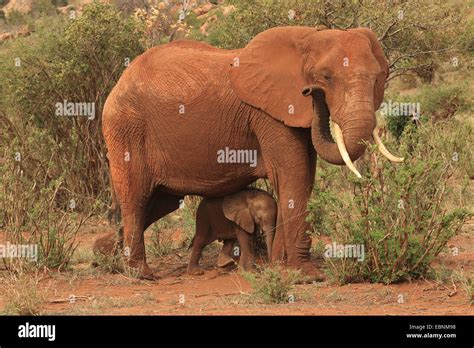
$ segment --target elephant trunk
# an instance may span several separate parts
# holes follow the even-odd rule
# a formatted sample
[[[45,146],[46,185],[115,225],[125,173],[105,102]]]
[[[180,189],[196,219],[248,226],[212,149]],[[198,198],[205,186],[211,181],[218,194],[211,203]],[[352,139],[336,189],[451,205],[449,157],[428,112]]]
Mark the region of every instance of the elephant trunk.
[[[374,112],[364,112],[357,115],[357,121],[360,125],[353,124],[354,121],[344,126],[339,126],[338,122],[333,125],[335,136],[340,132],[341,134],[340,139],[335,139],[338,141],[343,141],[344,146],[351,161],[357,160],[364,152],[366,147],[363,142],[368,141],[372,138],[372,131],[375,127]],[[329,123],[327,127],[327,137],[322,129],[320,120],[314,118],[312,126],[312,141],[316,151],[324,160],[332,164],[339,165],[347,164],[340,149],[341,146],[333,140],[330,134]]]
[[[373,102],[370,100],[357,100],[356,98],[346,101],[344,107],[331,115],[326,103],[324,91],[320,88],[308,87],[303,92],[304,95],[312,95],[315,112],[315,116],[313,119],[311,133],[313,146],[320,157],[331,164],[340,165],[346,164],[351,170],[356,172],[352,162],[360,157],[364,152],[366,147],[363,142],[372,140],[372,133],[375,127],[375,114],[373,108]],[[334,137],[331,134],[331,123]]]

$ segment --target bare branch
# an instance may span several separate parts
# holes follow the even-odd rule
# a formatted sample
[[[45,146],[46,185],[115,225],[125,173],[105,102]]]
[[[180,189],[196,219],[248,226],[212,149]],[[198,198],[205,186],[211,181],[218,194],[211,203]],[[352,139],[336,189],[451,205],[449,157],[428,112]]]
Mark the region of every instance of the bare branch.
[[[409,54],[405,54],[398,57],[389,65],[389,69],[390,68],[394,67],[397,62],[405,58],[413,58],[421,55],[433,53],[438,53],[451,50],[454,48],[452,47],[449,47],[445,48],[436,50],[422,51]]]
[[[379,41],[383,41],[388,35],[390,31],[398,22],[397,20],[394,20],[387,28],[382,36],[378,38]]]
[[[402,32],[400,31],[404,30],[404,28],[400,28],[391,33],[387,34],[387,37],[390,37],[398,33],[398,32]]]

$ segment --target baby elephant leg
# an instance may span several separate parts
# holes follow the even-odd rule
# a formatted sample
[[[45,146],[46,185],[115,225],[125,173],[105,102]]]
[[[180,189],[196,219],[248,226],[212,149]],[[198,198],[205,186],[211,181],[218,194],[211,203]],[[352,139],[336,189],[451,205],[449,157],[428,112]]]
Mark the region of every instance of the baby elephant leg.
[[[197,234],[194,238],[192,248],[192,250],[187,270],[188,274],[196,275],[200,275],[204,273],[204,271],[200,268],[199,263],[199,261],[201,257],[202,250],[206,245],[205,240],[206,239],[201,236]]]
[[[217,264],[218,267],[225,267],[227,266],[235,263],[232,257],[232,251],[234,243],[236,239],[226,239],[222,242],[224,243],[222,248],[219,254]]]
[[[239,265],[246,271],[250,271],[254,269],[255,261],[253,246],[254,239],[254,235],[246,232],[242,230],[238,234],[238,239],[240,246],[240,256]]]
[[[192,244],[192,251],[188,265],[187,273],[195,275],[200,275],[205,272],[199,267],[199,261],[201,257],[203,248],[214,240],[208,214],[206,206],[201,204],[198,208],[196,218],[196,233],[193,239]]]

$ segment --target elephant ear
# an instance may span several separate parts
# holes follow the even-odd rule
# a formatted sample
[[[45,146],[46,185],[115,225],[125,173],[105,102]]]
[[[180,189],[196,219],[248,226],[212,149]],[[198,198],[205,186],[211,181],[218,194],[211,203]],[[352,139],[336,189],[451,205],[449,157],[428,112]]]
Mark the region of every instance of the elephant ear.
[[[379,107],[383,100],[385,85],[386,80],[389,74],[389,65],[387,60],[385,56],[381,45],[377,38],[375,33],[371,29],[365,28],[356,28],[351,30],[362,34],[368,38],[370,42],[371,46],[372,52],[379,64],[382,70],[378,76],[376,82],[374,92],[374,105],[376,111]]]
[[[281,27],[270,29],[259,34],[252,40],[248,44],[233,60],[230,76],[232,87],[239,98],[246,103],[262,110],[274,118],[283,122],[288,126],[297,127],[310,127],[314,113],[311,98],[306,98],[301,94],[303,87],[307,85],[303,72],[305,38],[316,32],[316,29],[307,27]]]
[[[250,211],[248,204],[245,198],[243,198],[238,195],[233,195],[229,196],[226,196],[223,201],[223,210],[225,217],[235,223],[244,230],[249,233],[254,233],[255,227],[255,223]]]

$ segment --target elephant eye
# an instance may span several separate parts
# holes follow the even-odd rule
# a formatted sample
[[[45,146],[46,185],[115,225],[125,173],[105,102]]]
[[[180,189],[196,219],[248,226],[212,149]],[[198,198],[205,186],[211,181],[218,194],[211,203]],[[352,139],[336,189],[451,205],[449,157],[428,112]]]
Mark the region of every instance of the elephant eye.
[[[321,83],[328,83],[332,81],[331,73],[325,70],[320,71],[316,72],[313,73],[313,78],[315,81],[319,81]]]

